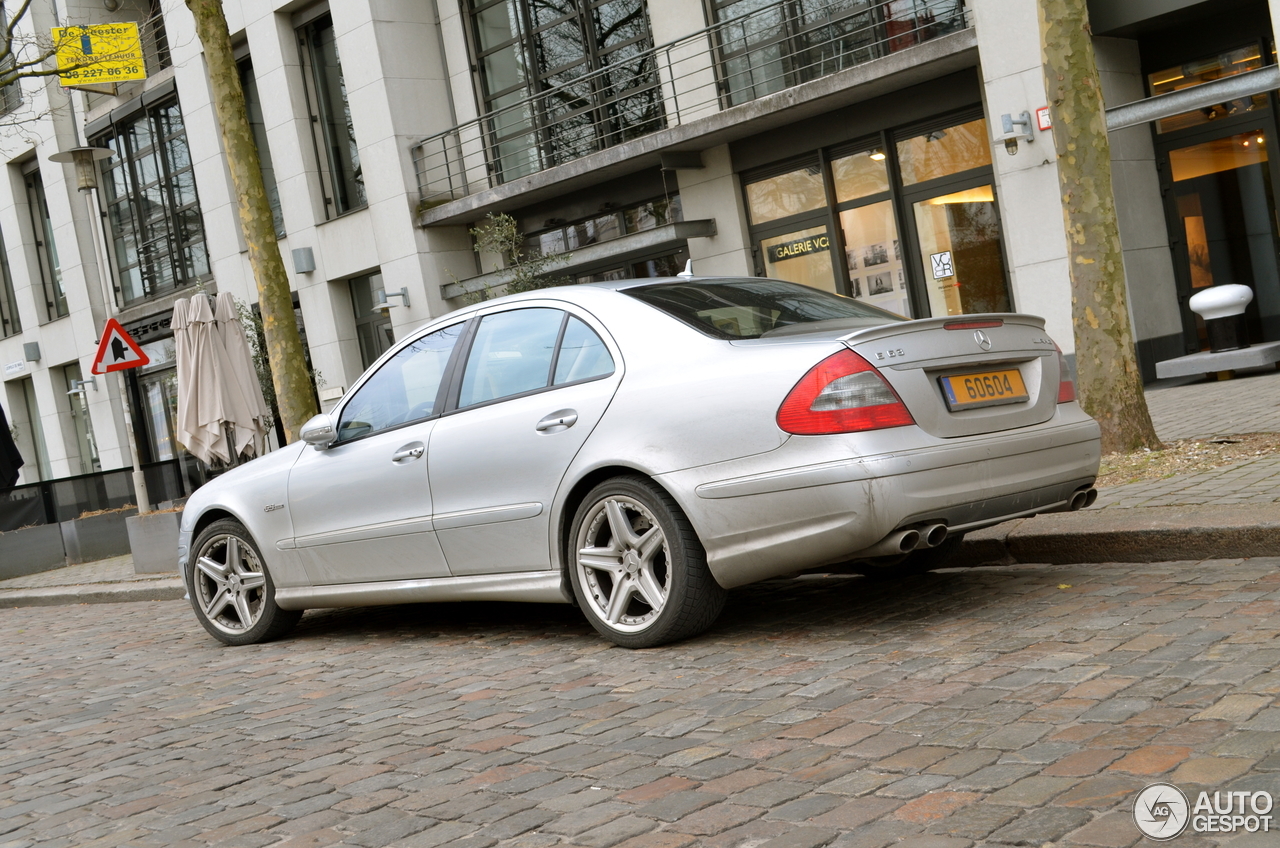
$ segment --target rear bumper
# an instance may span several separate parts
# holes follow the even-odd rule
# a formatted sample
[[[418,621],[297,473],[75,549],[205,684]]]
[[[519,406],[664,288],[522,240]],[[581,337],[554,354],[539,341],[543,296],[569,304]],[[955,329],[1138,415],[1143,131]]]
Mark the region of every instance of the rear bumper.
[[[719,584],[728,588],[844,560],[871,546],[896,529],[922,523],[945,523],[956,533],[1063,507],[1075,490],[1095,480],[1100,458],[1098,425],[1074,404],[1063,404],[1050,421],[1030,427],[960,440],[937,439],[912,426],[866,434],[793,438],[777,450],[736,461],[675,472],[658,478],[680,501],[706,548],[710,567]]]

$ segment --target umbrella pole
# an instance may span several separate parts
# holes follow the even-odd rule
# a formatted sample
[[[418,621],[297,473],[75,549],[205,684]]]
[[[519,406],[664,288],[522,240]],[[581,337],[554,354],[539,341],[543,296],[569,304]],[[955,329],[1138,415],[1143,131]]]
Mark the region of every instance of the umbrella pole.
[[[125,376],[123,371],[117,371],[125,426],[132,464],[132,478],[136,496],[138,513],[145,514],[151,511],[150,501],[144,475],[140,467],[139,456],[128,398],[128,389]]]

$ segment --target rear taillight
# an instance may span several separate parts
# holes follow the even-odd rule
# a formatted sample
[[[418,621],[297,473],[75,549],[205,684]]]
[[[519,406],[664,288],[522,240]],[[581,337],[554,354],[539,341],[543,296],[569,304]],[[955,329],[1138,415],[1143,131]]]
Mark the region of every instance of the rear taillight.
[[[1055,344],[1055,348],[1060,371],[1060,379],[1057,403],[1061,404],[1076,401],[1076,396],[1075,389],[1067,362],[1059,347]]]
[[[856,432],[915,424],[914,420],[900,399],[875,368],[862,357],[850,350],[844,350],[827,358],[812,368],[796,385],[787,396],[777,414],[778,425],[785,431],[793,434],[814,435]]]

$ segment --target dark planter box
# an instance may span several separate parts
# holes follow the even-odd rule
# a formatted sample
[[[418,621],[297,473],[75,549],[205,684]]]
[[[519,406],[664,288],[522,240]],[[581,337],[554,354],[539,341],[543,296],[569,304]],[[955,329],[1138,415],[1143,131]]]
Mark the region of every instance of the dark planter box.
[[[130,548],[126,522],[127,517],[137,511],[115,512],[61,522],[67,563],[73,564],[93,561],[130,554]]]
[[[32,526],[0,534],[0,579],[19,577],[66,566],[66,559],[61,526],[54,524]]]
[[[129,544],[132,551],[135,573],[155,573],[178,572],[178,540],[180,512],[153,512],[129,516],[126,520]]]

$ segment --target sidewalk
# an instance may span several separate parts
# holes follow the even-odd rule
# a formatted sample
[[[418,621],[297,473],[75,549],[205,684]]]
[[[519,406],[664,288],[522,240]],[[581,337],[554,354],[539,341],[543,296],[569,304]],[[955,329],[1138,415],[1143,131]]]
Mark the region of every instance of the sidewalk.
[[[1236,558],[1280,555],[1280,456],[1243,461],[1213,470],[1102,490],[1095,506],[1082,512],[1039,515],[970,534],[961,555],[964,564],[1005,563],[1147,562]],[[1167,381],[1147,388],[1148,404],[1159,436],[1164,440],[1254,432],[1280,432],[1280,372],[1268,369],[1224,382]],[[0,582],[0,608],[18,606],[178,599],[185,593],[178,575],[135,575],[131,557],[123,556]]]

